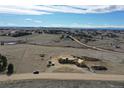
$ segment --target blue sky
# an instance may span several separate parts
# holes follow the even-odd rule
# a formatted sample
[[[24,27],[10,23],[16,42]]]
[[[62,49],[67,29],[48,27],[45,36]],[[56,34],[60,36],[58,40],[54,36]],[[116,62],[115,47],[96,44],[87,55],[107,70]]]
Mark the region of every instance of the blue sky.
[[[124,6],[103,6],[81,6],[57,5],[46,5],[48,6],[42,5],[36,5],[32,6],[32,5],[30,6],[0,6],[0,26],[25,26],[27,27],[31,26],[36,27],[42,26],[51,27],[119,27],[123,28],[124,26]]]

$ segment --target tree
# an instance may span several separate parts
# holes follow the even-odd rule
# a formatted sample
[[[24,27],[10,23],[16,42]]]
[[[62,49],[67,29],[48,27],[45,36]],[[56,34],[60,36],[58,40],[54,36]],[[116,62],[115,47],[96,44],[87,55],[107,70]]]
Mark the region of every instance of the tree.
[[[0,72],[2,72],[2,65],[0,63]]]
[[[4,56],[0,54],[0,72],[1,72],[5,71],[8,63],[7,62],[7,58]]]
[[[64,37],[64,35],[61,35],[60,39],[63,39]]]
[[[8,68],[8,70],[7,74],[10,75],[14,72],[14,65],[10,63],[8,66],[7,70]]]

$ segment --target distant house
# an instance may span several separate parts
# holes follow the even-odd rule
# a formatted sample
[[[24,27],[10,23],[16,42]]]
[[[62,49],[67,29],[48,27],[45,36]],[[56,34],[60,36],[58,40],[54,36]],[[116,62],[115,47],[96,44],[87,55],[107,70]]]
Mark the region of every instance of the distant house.
[[[75,62],[75,58],[68,58],[66,57],[64,58],[65,57],[61,58],[57,61],[59,61],[59,63],[64,64],[74,64]]]
[[[17,44],[17,41],[1,41],[1,45],[13,45]]]
[[[7,45],[13,45],[17,44],[17,42],[8,42]]]
[[[12,31],[8,34],[11,36],[15,35],[17,32],[18,31]]]

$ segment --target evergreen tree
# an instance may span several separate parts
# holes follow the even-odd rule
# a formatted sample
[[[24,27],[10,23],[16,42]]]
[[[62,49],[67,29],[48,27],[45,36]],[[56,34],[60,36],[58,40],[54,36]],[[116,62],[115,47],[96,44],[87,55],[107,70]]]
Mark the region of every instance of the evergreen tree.
[[[14,65],[10,63],[8,66],[7,70],[8,69],[7,75],[8,73],[9,75],[13,73],[14,71]]]

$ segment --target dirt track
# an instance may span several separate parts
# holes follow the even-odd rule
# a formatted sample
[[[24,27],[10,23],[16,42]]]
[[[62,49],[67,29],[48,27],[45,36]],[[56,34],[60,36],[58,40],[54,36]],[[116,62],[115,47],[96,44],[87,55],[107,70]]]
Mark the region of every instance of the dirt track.
[[[92,46],[90,46],[81,42],[75,38],[71,36],[69,36],[69,37],[79,44],[87,48],[94,49],[95,50],[104,51],[104,49],[99,48]]]
[[[79,44],[87,48],[100,51],[108,51],[117,52],[119,51],[105,49],[103,48],[99,48],[94,46],[90,46],[81,42],[77,39],[75,37],[69,36],[70,38]],[[120,52],[120,53],[124,53],[124,52]]]
[[[35,75],[37,74],[28,73],[24,73],[26,74],[15,74],[11,76],[3,75],[0,76],[0,81],[6,81],[21,80],[26,80],[35,79],[39,79],[43,80],[41,79],[56,80],[93,80],[108,81],[124,81],[124,75],[110,75],[96,74],[86,74],[72,73],[42,73]]]

